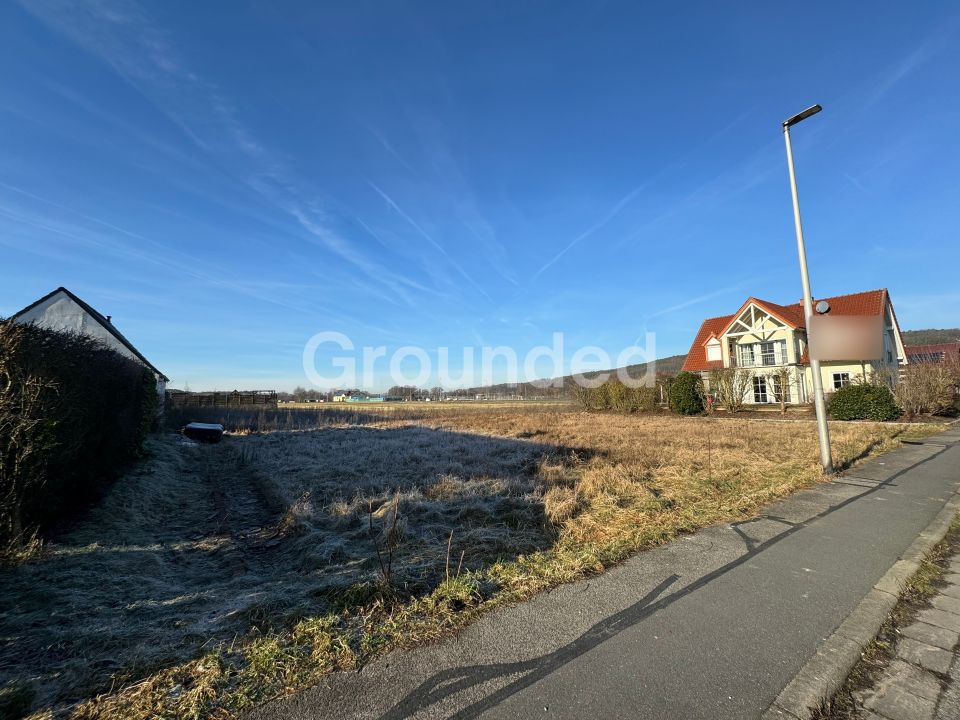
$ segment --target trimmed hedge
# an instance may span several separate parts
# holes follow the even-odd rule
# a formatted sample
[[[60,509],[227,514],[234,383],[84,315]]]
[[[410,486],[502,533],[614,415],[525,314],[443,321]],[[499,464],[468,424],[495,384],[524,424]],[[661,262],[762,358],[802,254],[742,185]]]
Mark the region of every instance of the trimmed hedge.
[[[0,553],[70,515],[78,507],[100,494],[133,458],[142,452],[143,441],[156,422],[157,398],[155,377],[150,370],[86,336],[47,330],[6,320],[0,322]]]
[[[697,415],[705,412],[705,392],[701,376],[696,373],[685,371],[678,374],[671,385],[669,393],[669,401],[671,410],[681,415]]]
[[[890,421],[898,419],[903,414],[890,389],[886,385],[872,384],[851,384],[836,390],[829,398],[828,409],[832,418],[839,420],[863,420]]]

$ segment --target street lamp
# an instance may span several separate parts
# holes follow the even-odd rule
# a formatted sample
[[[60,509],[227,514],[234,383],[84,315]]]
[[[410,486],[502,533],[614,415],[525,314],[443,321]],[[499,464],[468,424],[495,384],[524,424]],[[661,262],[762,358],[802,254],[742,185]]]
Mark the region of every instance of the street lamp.
[[[815,359],[810,351],[810,332],[814,313],[799,204],[790,133],[792,126],[821,111],[822,107],[818,103],[782,122],[786,148],[787,160],[790,182],[801,277],[803,290],[803,302],[805,323],[807,335],[807,348],[813,380],[813,387],[820,451],[821,463],[825,473],[833,474],[833,468],[822,380],[819,360]]]

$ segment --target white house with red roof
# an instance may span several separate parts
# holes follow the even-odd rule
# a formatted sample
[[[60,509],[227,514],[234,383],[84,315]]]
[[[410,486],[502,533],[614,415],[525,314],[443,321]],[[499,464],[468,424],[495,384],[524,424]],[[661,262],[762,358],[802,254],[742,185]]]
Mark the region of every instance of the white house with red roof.
[[[779,402],[782,391],[787,403],[806,402],[812,398],[813,378],[807,355],[807,337],[802,303],[782,305],[750,296],[735,313],[704,320],[686,358],[683,370],[701,373],[709,393],[710,371],[719,368],[747,368],[752,376],[752,391],[747,391],[746,402],[759,404]],[[896,316],[887,289],[870,291],[814,300],[815,304],[825,299],[831,316],[881,317],[883,356],[858,362],[821,362],[821,371],[824,390],[830,392],[856,380],[877,375],[896,382],[898,367],[908,362]],[[781,387],[781,377],[788,377],[787,386]]]

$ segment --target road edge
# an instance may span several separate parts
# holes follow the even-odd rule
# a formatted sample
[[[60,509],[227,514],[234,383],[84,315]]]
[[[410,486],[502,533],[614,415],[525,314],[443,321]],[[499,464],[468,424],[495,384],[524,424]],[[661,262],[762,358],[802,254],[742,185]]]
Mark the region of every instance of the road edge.
[[[932,548],[945,537],[953,521],[960,513],[960,489],[946,501],[944,507],[850,613],[830,636],[821,642],[815,653],[785,687],[762,715],[760,720],[809,720],[812,711],[833,695],[843,684],[864,650],[875,638],[882,624],[898,602],[906,582],[919,570],[922,561]],[[926,440],[936,444],[936,436]]]

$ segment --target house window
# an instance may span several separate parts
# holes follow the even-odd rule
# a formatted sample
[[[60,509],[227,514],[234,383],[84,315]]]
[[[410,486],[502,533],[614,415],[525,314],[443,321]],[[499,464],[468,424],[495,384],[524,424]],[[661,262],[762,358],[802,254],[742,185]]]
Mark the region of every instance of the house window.
[[[767,403],[768,401],[766,378],[762,376],[757,376],[753,378],[754,398],[754,403]]]
[[[847,372],[832,373],[834,391],[842,387],[850,384],[850,374]]]
[[[754,349],[752,344],[747,344],[743,345],[739,345],[740,363],[742,367],[752,367],[754,364]]]
[[[762,365],[767,366],[771,366],[776,364],[775,343],[771,342],[765,342],[760,344],[760,350],[762,362]]]
[[[721,348],[719,340],[713,340],[707,344],[707,361],[719,361],[722,359]]]

